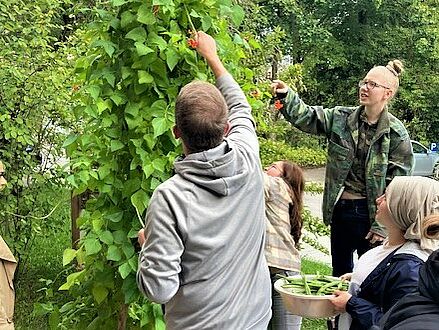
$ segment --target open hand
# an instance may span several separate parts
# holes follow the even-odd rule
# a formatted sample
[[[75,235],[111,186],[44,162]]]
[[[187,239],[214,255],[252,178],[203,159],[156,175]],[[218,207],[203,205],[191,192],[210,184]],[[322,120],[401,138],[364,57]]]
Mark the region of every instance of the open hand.
[[[335,297],[330,299],[331,302],[334,306],[336,310],[337,311],[341,312],[345,312],[346,310],[346,305],[348,301],[352,296],[352,295],[345,291],[335,290],[334,293]]]

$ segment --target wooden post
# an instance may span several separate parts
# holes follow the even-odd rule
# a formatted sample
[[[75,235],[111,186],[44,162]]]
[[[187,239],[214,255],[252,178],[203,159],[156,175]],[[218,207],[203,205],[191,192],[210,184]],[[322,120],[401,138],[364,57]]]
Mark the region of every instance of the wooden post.
[[[76,221],[79,216],[81,209],[81,195],[79,195],[73,196],[73,192],[72,191],[71,200],[71,232],[72,248],[76,250],[80,237],[80,232],[78,227]]]
[[[118,323],[118,330],[125,330],[126,328],[127,319],[128,313],[128,305],[123,303],[122,302],[121,308],[119,312]]]

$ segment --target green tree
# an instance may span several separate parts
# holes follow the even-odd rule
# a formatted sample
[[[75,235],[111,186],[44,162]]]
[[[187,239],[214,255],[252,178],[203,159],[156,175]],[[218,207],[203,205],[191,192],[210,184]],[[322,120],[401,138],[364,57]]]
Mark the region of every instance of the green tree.
[[[28,249],[35,237],[46,229],[56,227],[56,219],[46,217],[60,202],[48,194],[41,198],[42,191],[58,191],[62,185],[62,173],[59,162],[63,155],[61,146],[70,121],[71,95],[74,91],[69,81],[73,67],[72,59],[76,55],[67,36],[70,27],[63,18],[68,16],[67,8],[70,1],[39,0],[35,1],[18,0],[11,2],[1,1],[0,6],[0,93],[0,158],[6,165],[7,188],[0,196],[0,233],[8,242],[14,253],[20,260],[20,270],[27,257]]]
[[[284,55],[289,55],[291,63],[302,66],[304,88],[301,92],[302,98],[309,104],[319,104],[330,107],[337,105],[357,105],[357,82],[375,65],[383,65],[395,58],[402,59],[406,67],[406,72],[401,78],[400,94],[393,103],[391,110],[405,122],[413,138],[417,138],[425,141],[436,141],[439,134],[437,103],[439,93],[438,78],[439,34],[438,15],[439,3],[435,0],[403,0],[399,1],[373,0],[346,1],[342,0],[284,0],[280,1],[261,0],[254,2],[244,1],[246,12],[257,13],[258,17],[249,17],[245,24],[261,39],[280,27],[285,35],[278,47]]]

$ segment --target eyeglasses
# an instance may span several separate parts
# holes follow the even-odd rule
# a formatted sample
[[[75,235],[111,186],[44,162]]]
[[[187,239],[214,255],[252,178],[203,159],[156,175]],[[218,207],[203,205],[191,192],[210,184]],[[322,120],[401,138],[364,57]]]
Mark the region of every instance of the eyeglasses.
[[[364,79],[359,81],[358,86],[359,87],[361,88],[362,87],[365,85],[366,85],[368,89],[373,89],[377,87],[381,87],[386,89],[390,89],[389,87],[382,85],[379,84],[373,81]]]

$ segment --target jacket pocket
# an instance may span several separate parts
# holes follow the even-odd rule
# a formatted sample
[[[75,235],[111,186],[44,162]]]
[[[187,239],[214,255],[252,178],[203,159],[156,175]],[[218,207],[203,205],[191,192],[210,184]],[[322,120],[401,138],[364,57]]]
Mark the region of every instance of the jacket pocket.
[[[349,149],[338,144],[332,141],[329,141],[328,150],[328,156],[330,161],[342,161],[346,160],[349,153]]]

